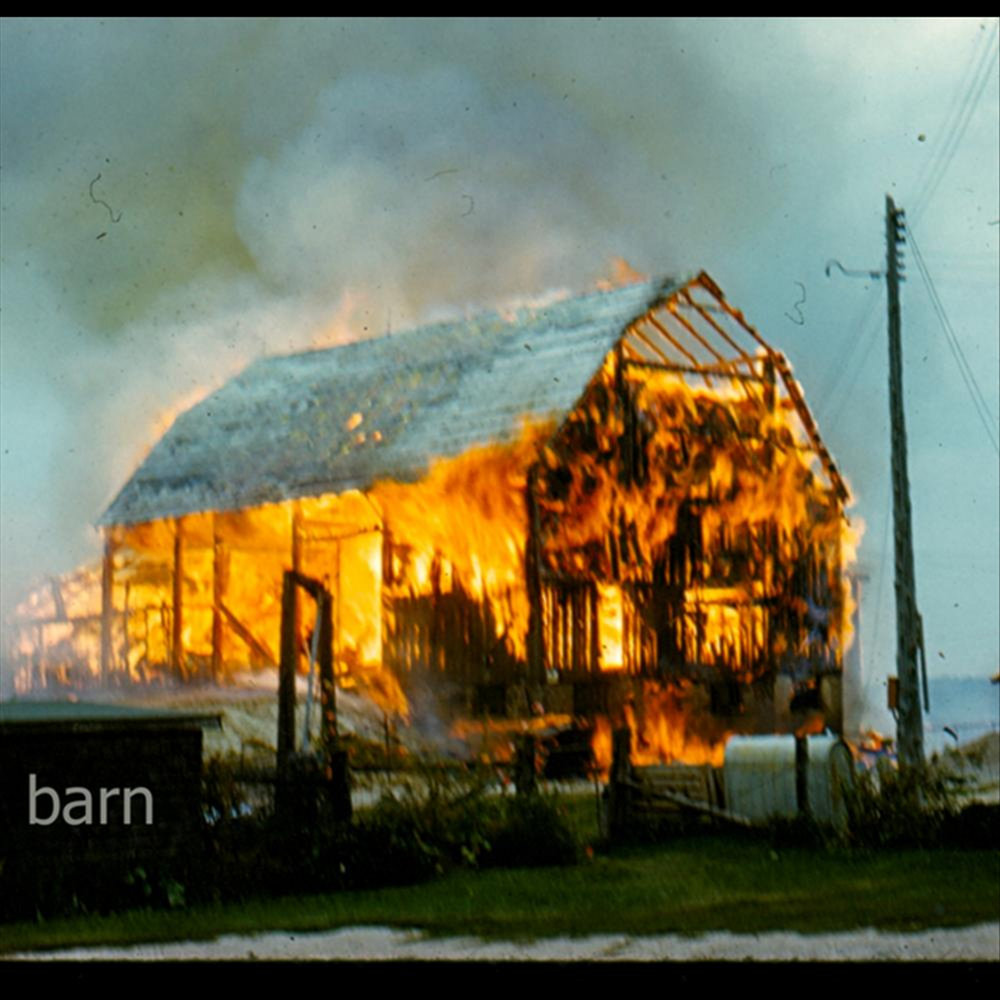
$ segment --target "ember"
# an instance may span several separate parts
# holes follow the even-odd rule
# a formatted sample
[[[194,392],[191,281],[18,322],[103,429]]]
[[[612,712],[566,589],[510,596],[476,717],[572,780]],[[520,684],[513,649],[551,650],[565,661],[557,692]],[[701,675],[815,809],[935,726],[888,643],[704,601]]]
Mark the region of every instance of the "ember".
[[[366,691],[388,714],[404,720],[427,704],[470,734],[470,720],[564,718],[592,725],[597,762],[608,763],[612,725],[630,723],[635,760],[719,764],[729,732],[840,730],[840,675],[852,611],[844,574],[855,541],[843,512],[849,493],[821,439],[788,363],[732,308],[707,274],[685,283],[646,282],[520,312],[514,321],[496,316],[258,363],[178,418],[105,513],[106,559],[39,588],[21,604],[6,633],[20,691],[96,682],[114,685],[224,679],[241,669],[275,667],[280,625],[282,573],[289,568],[318,580],[334,595],[334,661],[339,683]],[[307,663],[316,608],[304,597],[296,625],[301,667]]]

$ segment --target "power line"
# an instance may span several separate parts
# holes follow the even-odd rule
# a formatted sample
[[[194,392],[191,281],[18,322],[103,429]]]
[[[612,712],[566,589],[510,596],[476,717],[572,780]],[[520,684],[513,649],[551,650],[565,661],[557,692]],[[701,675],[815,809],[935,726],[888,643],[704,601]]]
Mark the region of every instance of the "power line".
[[[1000,448],[993,430],[993,419],[986,401],[980,389],[972,368],[967,359],[948,317],[923,258],[911,227],[908,232],[910,244],[913,248],[915,260],[930,297],[932,305],[944,331],[947,343],[971,398],[979,418],[995,451],[1000,455]]]
[[[865,367],[878,337],[879,325],[872,322],[878,314],[875,308],[880,306],[884,298],[881,292],[868,298],[859,328],[859,332],[849,353],[830,386],[821,403],[817,408],[817,412],[824,413],[824,421],[834,424],[848,401],[857,381]],[[846,388],[840,388],[847,376]],[[832,410],[827,411],[827,406],[835,403]]]
[[[824,415],[824,420],[828,419],[826,413],[828,405],[832,403],[847,371],[853,367],[857,353],[866,335],[871,333],[869,328],[875,303],[869,296],[865,301],[852,320],[847,326],[847,330],[856,330],[857,332],[850,346],[840,359],[840,363],[821,393],[817,393],[816,413]],[[829,264],[826,271],[829,278]]]
[[[961,104],[949,127],[937,158],[932,164],[923,189],[916,197],[912,218],[921,216],[946,173],[964,136],[965,132],[990,78],[996,61],[995,56],[996,43],[1000,35],[1000,22],[997,22],[975,68]]]
[[[915,185],[913,204],[919,201],[915,189],[919,189],[921,198],[926,185],[927,176],[937,168],[959,115],[964,96],[967,101],[983,53],[975,54],[980,46],[987,50],[989,37],[981,31],[976,33],[976,40],[969,58],[964,61],[964,71],[958,84],[955,88],[947,111],[942,120],[943,126],[941,133],[944,137],[943,142],[933,144],[931,155],[922,164]]]

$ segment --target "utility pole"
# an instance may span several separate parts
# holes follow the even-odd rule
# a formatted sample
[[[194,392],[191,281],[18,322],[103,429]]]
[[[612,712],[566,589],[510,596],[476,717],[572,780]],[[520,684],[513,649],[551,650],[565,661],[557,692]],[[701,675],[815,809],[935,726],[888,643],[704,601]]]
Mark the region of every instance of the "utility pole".
[[[917,657],[923,648],[921,622],[916,603],[914,561],[903,398],[899,284],[900,280],[900,245],[905,244],[905,213],[886,195],[886,215],[888,319],[892,494],[894,533],[896,614],[897,622],[897,671],[899,686],[897,728],[899,762],[903,767],[918,766],[923,763],[923,727]]]

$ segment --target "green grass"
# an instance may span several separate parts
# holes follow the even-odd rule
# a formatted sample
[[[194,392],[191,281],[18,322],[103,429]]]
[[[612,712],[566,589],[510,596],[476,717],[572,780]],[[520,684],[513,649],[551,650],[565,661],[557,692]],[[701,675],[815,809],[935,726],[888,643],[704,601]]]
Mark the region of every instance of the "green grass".
[[[868,853],[802,848],[776,850],[763,840],[709,834],[615,852],[572,868],[457,871],[433,882],[408,887],[267,900],[245,904],[134,913],[0,926],[0,952],[87,945],[210,938],[220,934],[281,930],[307,932],[363,923],[422,929],[434,935],[473,934],[488,938],[526,939],[556,935],[681,933],[692,934],[718,929],[749,933],[783,929],[808,933],[865,927],[904,930],[966,925],[1000,919],[1000,855],[991,851],[902,850]]]

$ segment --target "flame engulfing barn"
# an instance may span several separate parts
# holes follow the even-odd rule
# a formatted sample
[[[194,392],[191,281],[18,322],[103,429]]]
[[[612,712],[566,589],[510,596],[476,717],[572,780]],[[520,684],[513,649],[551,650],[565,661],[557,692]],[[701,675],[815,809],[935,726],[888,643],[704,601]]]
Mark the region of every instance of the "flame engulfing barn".
[[[843,570],[849,555],[844,486],[783,355],[767,344],[705,273],[687,282],[657,280],[583,296],[505,317],[495,314],[256,363],[176,420],[100,519],[108,538],[103,565],[54,582],[21,605],[10,652],[20,666],[19,687],[57,683],[80,671],[108,682],[222,677],[237,669],[276,663],[282,572],[292,568],[325,582],[333,596],[335,668],[344,683],[363,683],[398,710],[428,696],[453,716],[523,717],[539,711],[608,718],[631,714],[651,750],[670,760],[709,755],[726,731],[840,726],[840,673],[850,614]],[[297,612],[300,649],[305,656],[313,617],[308,603]]]

